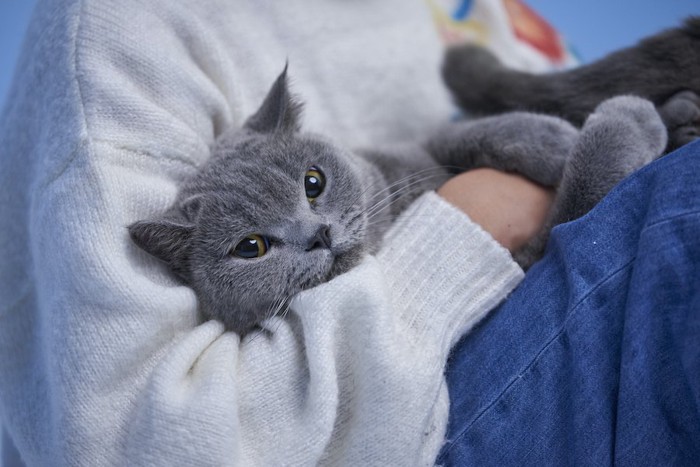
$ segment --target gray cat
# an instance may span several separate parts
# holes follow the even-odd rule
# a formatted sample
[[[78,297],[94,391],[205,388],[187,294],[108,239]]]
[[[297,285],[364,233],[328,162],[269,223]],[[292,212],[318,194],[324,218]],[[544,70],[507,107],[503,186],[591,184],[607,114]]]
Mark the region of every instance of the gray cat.
[[[681,27],[667,30],[643,40],[635,46],[620,50],[590,64],[565,71],[545,74],[533,74],[510,69],[502,65],[495,56],[481,47],[470,45],[454,47],[447,51],[443,66],[443,77],[459,105],[471,115],[481,116],[516,110],[533,111],[559,116],[578,126],[582,124],[590,113],[604,100],[617,95],[630,94],[646,98],[654,103],[668,128],[668,151],[672,150],[700,137],[700,17],[689,17]]]
[[[300,132],[299,123],[301,106],[289,93],[285,69],[275,82],[258,111],[242,127],[221,135],[208,162],[190,179],[184,183],[173,206],[158,218],[139,221],[129,226],[130,237],[140,247],[163,262],[197,294],[201,311],[208,318],[221,320],[229,329],[245,335],[270,315],[280,312],[294,294],[335,277],[356,265],[364,255],[378,250],[385,230],[402,210],[421,193],[437,188],[454,173],[481,166],[517,172],[545,185],[559,187],[553,210],[542,233],[515,257],[525,268],[541,255],[551,226],[583,215],[624,176],[661,154],[666,143],[666,130],[652,104],[640,98],[620,97],[601,103],[580,131],[563,120],[554,117],[521,112],[450,125],[423,144],[390,151],[353,152],[336,146],[321,136]]]

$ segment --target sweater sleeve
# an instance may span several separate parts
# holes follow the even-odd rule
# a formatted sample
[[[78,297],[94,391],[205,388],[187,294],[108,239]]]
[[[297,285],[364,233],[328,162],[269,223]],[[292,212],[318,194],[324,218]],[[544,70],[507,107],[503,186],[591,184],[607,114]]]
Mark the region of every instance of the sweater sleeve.
[[[443,345],[443,353],[471,328],[490,310],[500,303],[523,277],[523,272],[513,261],[510,253],[463,213],[433,192],[428,192],[412,205],[396,223],[394,228],[387,233],[383,250],[378,256],[384,267],[396,272],[387,276],[386,281],[396,308],[405,311],[404,319],[418,335],[435,339]]]

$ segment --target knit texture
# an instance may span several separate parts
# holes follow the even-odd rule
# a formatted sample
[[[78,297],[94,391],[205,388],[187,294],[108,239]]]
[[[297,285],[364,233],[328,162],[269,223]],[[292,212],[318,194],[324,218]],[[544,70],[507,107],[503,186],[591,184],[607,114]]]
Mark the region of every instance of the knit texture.
[[[392,465],[431,464],[441,445],[447,418],[448,399],[442,374],[450,344],[507,294],[523,275],[506,252],[464,216],[431,193],[422,198],[395,225],[381,254],[327,284],[297,296],[286,319],[274,318],[267,323],[268,331],[241,340],[216,322],[200,323],[193,291],[177,283],[165,269],[129,241],[126,225],[163,211],[174,199],[179,182],[205,162],[215,137],[250,114],[288,58],[295,91],[306,100],[306,126],[351,146],[417,139],[450,115],[451,107],[437,75],[441,49],[423,2],[396,0],[357,2],[319,0],[174,2],[163,0],[45,0],[37,7],[0,126],[0,391],[0,420],[10,438],[28,465],[307,465],[311,464]]]

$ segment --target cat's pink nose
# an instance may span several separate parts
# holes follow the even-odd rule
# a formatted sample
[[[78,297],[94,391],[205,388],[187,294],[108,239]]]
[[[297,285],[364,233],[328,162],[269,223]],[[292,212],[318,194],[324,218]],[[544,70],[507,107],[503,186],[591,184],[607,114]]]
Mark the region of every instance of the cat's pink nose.
[[[306,251],[310,251],[317,248],[325,248],[330,249],[331,245],[330,229],[330,225],[320,225],[313,237],[308,242]]]

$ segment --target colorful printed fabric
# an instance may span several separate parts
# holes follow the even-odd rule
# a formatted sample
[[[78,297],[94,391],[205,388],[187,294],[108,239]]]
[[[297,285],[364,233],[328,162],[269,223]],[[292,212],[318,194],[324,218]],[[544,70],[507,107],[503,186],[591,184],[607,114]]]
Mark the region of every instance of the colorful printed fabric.
[[[436,23],[445,44],[473,43],[482,45],[492,51],[507,66],[527,71],[547,71],[566,68],[578,64],[579,60],[560,34],[543,18],[521,0],[426,0],[431,9]]]

